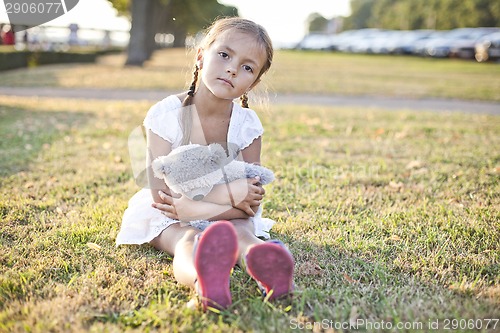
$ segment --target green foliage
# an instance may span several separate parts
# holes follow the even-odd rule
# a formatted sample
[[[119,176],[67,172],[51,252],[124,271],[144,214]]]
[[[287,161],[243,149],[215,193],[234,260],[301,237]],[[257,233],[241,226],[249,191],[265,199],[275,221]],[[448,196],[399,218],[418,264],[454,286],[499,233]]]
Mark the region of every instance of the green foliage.
[[[163,8],[160,12],[154,14],[160,14],[162,23],[160,24],[161,28],[161,32],[175,32],[181,30],[190,33],[195,33],[212,22],[214,18],[221,16],[239,16],[236,7],[223,5],[215,0],[154,0],[159,8]],[[130,16],[130,2],[134,0],[108,0],[118,12],[122,15]]]
[[[374,0],[351,0],[351,15],[345,19],[344,29],[356,29],[367,28],[369,27],[368,23],[372,14],[372,9],[374,4]]]
[[[313,13],[311,14],[310,14],[307,20],[308,27],[308,31],[311,32],[321,32],[326,31],[327,26],[328,24],[328,20],[321,15],[317,13]]]
[[[238,16],[238,12],[235,7],[222,5],[215,0],[171,0],[166,3],[165,10],[165,14],[159,26],[160,31],[174,34],[178,40],[184,38],[188,33],[193,35],[210,25],[215,18],[226,16]]]
[[[130,7],[130,1],[133,1],[131,0],[108,0],[118,12],[121,15],[128,16],[130,15],[129,11]]]
[[[465,27],[500,26],[500,5],[498,1],[492,0],[430,0],[426,1],[414,0],[351,0],[352,15],[346,19],[345,29],[367,28],[402,29],[436,29],[441,30]]]

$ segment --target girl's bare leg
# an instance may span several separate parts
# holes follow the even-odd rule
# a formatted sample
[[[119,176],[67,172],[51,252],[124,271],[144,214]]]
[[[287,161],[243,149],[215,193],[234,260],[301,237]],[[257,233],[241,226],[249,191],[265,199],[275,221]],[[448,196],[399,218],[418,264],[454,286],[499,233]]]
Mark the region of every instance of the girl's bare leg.
[[[272,289],[272,293],[269,299],[274,299],[288,294],[293,291],[293,278],[294,262],[293,258],[289,252],[281,246],[271,242],[264,242],[255,236],[253,222],[249,220],[232,220],[237,232],[239,244],[240,265],[263,287],[267,295]],[[254,246],[261,244],[263,246]],[[247,260],[244,259],[248,255]]]
[[[174,278],[180,283],[188,286],[194,289],[194,283],[197,277],[197,274],[194,265],[193,247],[194,245],[195,236],[201,232],[199,229],[193,227],[187,226],[182,227],[179,223],[170,226],[166,229],[158,236],[150,242],[156,249],[166,252],[173,257],[173,264]]]
[[[193,249],[195,236],[201,232],[199,229],[187,226],[181,228],[180,224],[173,224],[163,231],[161,234],[151,241],[151,244],[157,249],[165,252],[173,256],[173,264],[174,276],[178,282],[193,288],[197,275],[194,265]],[[253,222],[249,219],[236,219],[231,221],[236,230],[238,239],[239,255],[239,263],[243,268],[244,258],[247,251],[251,246],[263,243],[263,241],[255,236]]]
[[[245,267],[242,265],[244,262],[244,257],[248,250],[251,246],[263,243],[263,241],[257,237],[255,235],[254,227],[253,222],[249,219],[236,219],[230,221],[234,225],[238,237],[239,251],[239,262],[241,267]]]

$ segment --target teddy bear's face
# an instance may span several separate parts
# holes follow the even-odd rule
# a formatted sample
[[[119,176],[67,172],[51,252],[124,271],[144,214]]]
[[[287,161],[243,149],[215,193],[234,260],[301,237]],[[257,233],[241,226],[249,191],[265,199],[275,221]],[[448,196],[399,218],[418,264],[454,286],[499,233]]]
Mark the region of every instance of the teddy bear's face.
[[[212,189],[214,185],[231,182],[237,179],[259,177],[262,185],[266,184],[272,181],[274,178],[272,171],[259,165],[250,164],[236,159],[237,153],[237,147],[228,147],[231,156],[227,157],[226,152],[222,146],[218,144],[212,144],[206,146],[191,144],[175,148],[169,155],[159,157],[153,161],[152,166],[156,177],[164,180],[167,185],[172,191],[186,196],[194,200],[202,200]]]
[[[158,158],[153,164],[153,168],[157,177],[161,175],[170,189],[177,193],[185,195],[194,200],[202,200],[212,189],[214,184],[218,183],[223,177],[221,168],[227,161],[227,157],[224,149],[218,144],[213,144],[206,146],[192,144],[179,147],[172,151],[169,155]]]

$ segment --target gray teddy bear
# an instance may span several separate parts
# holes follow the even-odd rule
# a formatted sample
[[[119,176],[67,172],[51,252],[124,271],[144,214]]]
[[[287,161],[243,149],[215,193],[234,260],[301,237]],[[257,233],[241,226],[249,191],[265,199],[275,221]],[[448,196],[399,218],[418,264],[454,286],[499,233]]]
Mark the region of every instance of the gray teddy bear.
[[[158,157],[152,163],[152,167],[156,178],[163,179],[168,187],[176,193],[185,195],[191,199],[198,201],[203,199],[212,189],[214,185],[228,183],[238,179],[260,177],[260,184],[264,185],[274,181],[274,173],[267,168],[237,160],[232,157],[228,157],[223,147],[220,144],[214,143],[207,146],[195,144],[184,145],[174,149],[168,155]]]

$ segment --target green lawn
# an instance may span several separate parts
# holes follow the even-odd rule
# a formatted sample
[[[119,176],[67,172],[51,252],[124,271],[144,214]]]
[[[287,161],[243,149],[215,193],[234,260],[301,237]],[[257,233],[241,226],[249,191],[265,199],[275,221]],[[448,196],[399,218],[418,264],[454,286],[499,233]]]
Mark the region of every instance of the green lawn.
[[[258,110],[266,129],[262,163],[275,171],[278,179],[268,186],[264,209],[267,216],[277,221],[271,235],[288,244],[296,259],[296,291],[294,298],[273,303],[263,302],[254,282],[240,269],[234,270],[231,287],[235,304],[220,315],[185,306],[196,295],[174,281],[170,257],[147,246],[114,246],[114,241],[128,200],[138,188],[131,176],[127,144],[128,134],[140,124],[151,103],[10,97],[0,96],[0,229],[0,332],[121,332],[126,331],[285,332],[303,328],[316,331],[369,330],[395,331],[399,324],[407,328],[398,331],[430,331],[438,320],[440,330],[464,327],[494,332],[500,330],[500,220],[499,215],[500,117],[491,115],[399,111],[317,106],[271,105],[267,111]],[[76,65],[7,72],[11,85],[31,85],[44,69],[59,77],[48,77],[44,84],[57,86],[76,69],[82,70],[82,84],[100,65]],[[143,69],[123,69],[123,75],[156,77],[153,64]],[[279,56],[299,57],[297,52],[277,56],[274,82],[282,82],[277,73],[285,68]],[[313,62],[314,53],[306,53],[303,60]],[[463,63],[482,70],[484,64]],[[293,77],[301,76],[291,66],[289,70]],[[496,75],[490,81],[499,84]],[[317,54],[319,64],[324,55]]]

